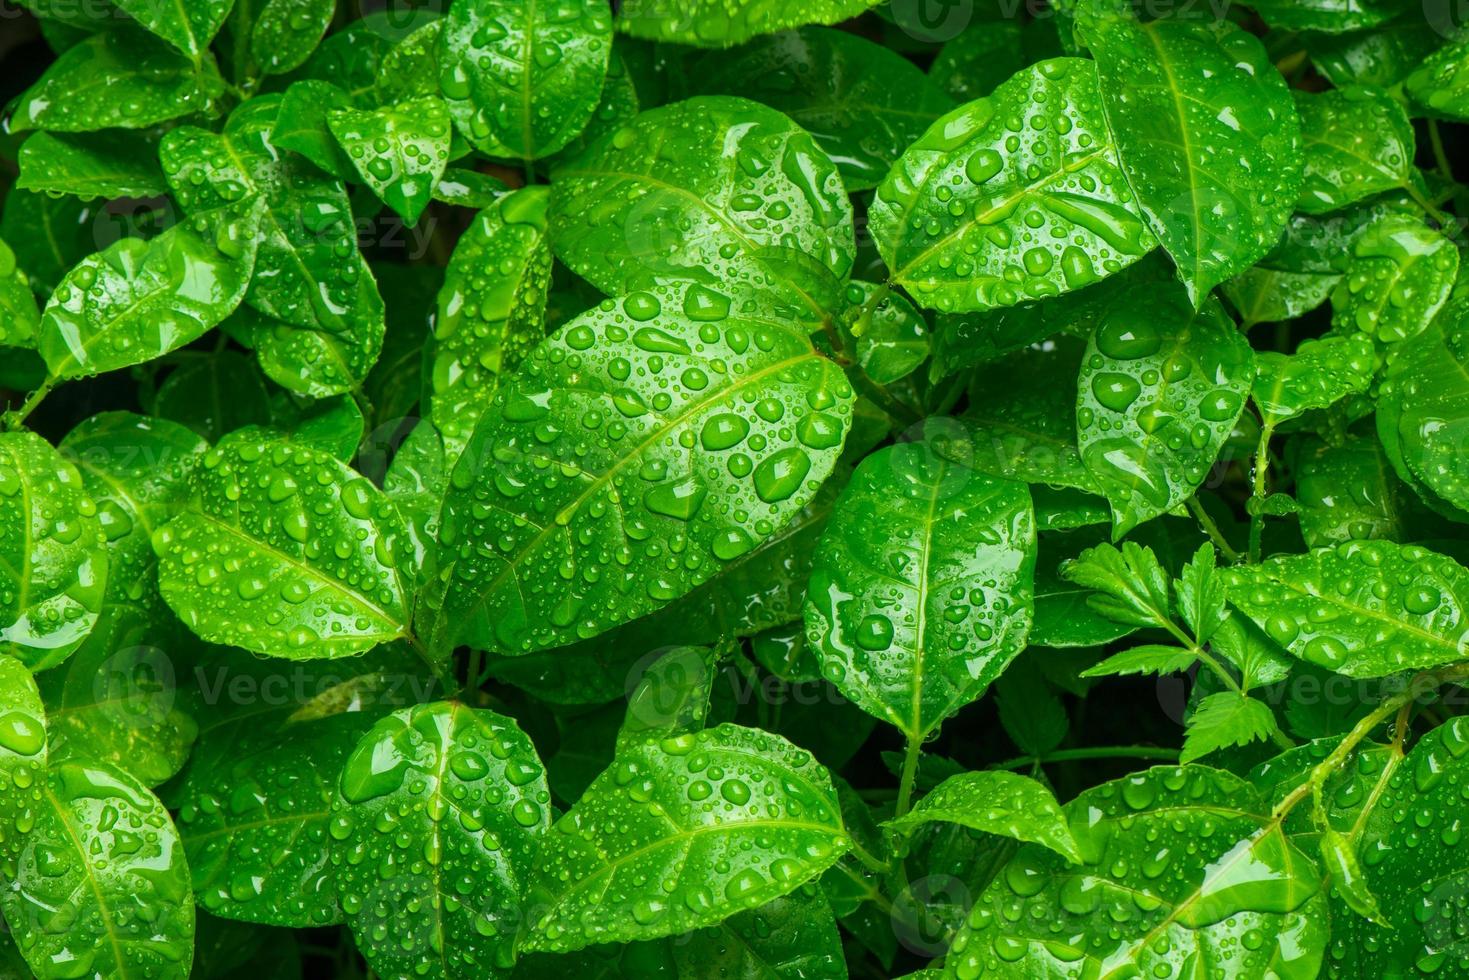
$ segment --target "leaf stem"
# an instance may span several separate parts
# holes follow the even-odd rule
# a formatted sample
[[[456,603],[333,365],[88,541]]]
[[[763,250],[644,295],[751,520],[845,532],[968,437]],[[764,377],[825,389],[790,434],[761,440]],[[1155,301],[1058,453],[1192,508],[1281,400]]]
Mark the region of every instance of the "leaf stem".
[[[1432,202],[1425,198],[1419,190],[1409,181],[1404,181],[1401,186],[1414,202],[1418,206],[1435,222],[1441,227],[1447,227],[1450,223],[1449,217],[1437,208]]]
[[[1437,120],[1431,118],[1426,121],[1433,154],[1441,176],[1450,181],[1454,180],[1450,163],[1446,154]]]
[[[6,430],[11,431],[19,429],[24,422],[35,409],[62,379],[48,375],[41,385],[30,394],[22,405],[17,408],[6,413],[4,418]]]
[[[1200,526],[1206,533],[1217,548],[1229,562],[1234,563],[1239,561],[1240,553],[1231,547],[1215,522],[1195,496],[1191,496],[1186,502],[1188,508]]]
[[[446,672],[442,663],[434,658],[418,637],[412,631],[408,631],[403,635],[406,642],[425,663],[444,689],[445,698],[457,697],[464,689],[450,671]]]
[[[849,833],[850,843],[850,853],[871,871],[880,874],[886,874],[892,871],[891,864],[880,860],[869,852]]]
[[[1252,490],[1252,501],[1254,505],[1250,517],[1250,525],[1248,549],[1248,560],[1250,564],[1259,563],[1264,521],[1263,502],[1267,493],[1267,480],[1269,464],[1269,445],[1274,429],[1274,417],[1267,414],[1262,421],[1260,436],[1254,459]]]
[[[1062,749],[1042,755],[1021,756],[993,765],[992,769],[1020,769],[1031,765],[1106,758],[1133,758],[1176,762],[1179,755],[1178,750],[1159,747],[1139,746],[1099,746]]]
[[[895,817],[901,817],[909,811],[917,772],[917,767],[921,753],[922,739],[909,735],[900,777],[899,791],[895,807]]]

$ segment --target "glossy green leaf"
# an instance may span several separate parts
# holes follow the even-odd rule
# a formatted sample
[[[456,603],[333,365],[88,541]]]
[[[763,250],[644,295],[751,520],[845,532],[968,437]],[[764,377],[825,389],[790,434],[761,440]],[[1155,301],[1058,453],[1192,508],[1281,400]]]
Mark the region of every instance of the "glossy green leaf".
[[[450,6],[439,38],[439,83],[459,131],[483,153],[534,160],[560,150],[587,125],[598,103],[612,45],[611,12],[601,4],[564,0],[545,0],[530,4],[509,0],[458,0]]]
[[[186,426],[210,442],[216,442],[226,434],[247,424],[263,424],[269,420],[269,402],[264,380],[258,368],[245,356],[233,350],[224,350],[210,355],[187,361],[170,373],[159,388],[152,409],[156,416],[174,421]]]
[[[357,390],[370,372],[380,352],[384,332],[383,311],[376,287],[364,262],[360,275],[365,281],[356,296],[363,304],[359,311],[349,313],[351,319],[342,333],[314,327],[302,327],[271,318],[244,305],[226,325],[237,339],[255,350],[260,368],[269,379],[289,390],[311,398],[326,398]]]
[[[11,656],[0,656],[0,791],[0,871],[9,879],[14,878],[15,864],[26,836],[33,827],[44,799],[47,760],[47,738],[45,710],[34,680],[25,665]]]
[[[1192,710],[1186,720],[1187,733],[1179,761],[1186,763],[1201,758],[1220,749],[1268,739],[1277,729],[1275,718],[1266,702],[1235,692],[1222,692],[1205,696]]]
[[[869,312],[864,315],[864,304],[870,301],[879,287],[869,283],[853,281],[846,288],[848,309],[841,319],[845,335],[851,339],[852,353],[865,375],[879,384],[891,384],[905,378],[919,367],[929,355],[930,341],[928,325],[919,312],[903,297],[891,293],[881,298]]]
[[[1128,13],[1102,16],[1091,26],[1085,39],[1097,61],[1102,103],[1126,179],[1150,227],[1178,266],[1178,274],[1197,308],[1216,285],[1240,273],[1264,256],[1275,244],[1300,194],[1302,163],[1300,125],[1288,89],[1260,41],[1229,22],[1181,18],[1139,23]]]
[[[260,201],[248,201],[235,211],[196,215],[151,240],[126,238],[78,264],[61,280],[42,314],[38,346],[53,378],[82,378],[152,360],[194,340],[224,321],[244,298],[256,265],[256,250],[263,207]]]
[[[503,182],[491,176],[474,171],[457,168],[448,168],[435,187],[433,193],[434,199],[452,205],[474,208],[480,210],[489,207],[509,191]]]
[[[1196,766],[1156,768],[1087,790],[1065,807],[1083,860],[1075,864],[1034,844],[1023,846],[978,898],[948,952],[946,976],[1080,976],[1085,968],[1099,975],[1184,975],[1207,964],[1229,963],[1227,970],[1242,976],[1272,976],[1287,980],[1313,980],[1325,955],[1327,925],[1319,872],[1270,817],[1268,805],[1246,781],[1222,771]]]
[[[1297,454],[1295,496],[1303,538],[1311,548],[1361,539],[1378,538],[1401,542],[1411,541],[1412,527],[1421,519],[1424,508],[1416,502],[1411,490],[1395,474],[1376,437],[1358,435],[1335,447],[1319,440],[1305,442]]]
[[[19,267],[15,254],[7,243],[0,239],[0,346],[31,348],[35,345],[40,323],[40,311],[26,274]]]
[[[954,823],[972,830],[1039,844],[1074,862],[1081,862],[1081,855],[1060,807],[1050,790],[1035,780],[1013,773],[992,770],[961,773],[950,777],[922,798],[909,813],[883,824],[890,833],[909,837],[920,827],[936,822]]]
[[[166,41],[187,56],[197,59],[205,54],[233,4],[234,0],[113,0],[118,9],[132,17],[153,34]]]
[[[195,63],[136,29],[119,28],[96,33],[62,54],[29,89],[20,96],[7,120],[11,132],[42,129],[54,132],[83,132],[108,128],[139,129],[186,115],[211,112],[225,88],[211,58]]]
[[[1265,415],[1275,420],[1290,419],[1309,410],[1326,408],[1348,395],[1365,391],[1371,381],[1377,365],[1377,356],[1370,337],[1361,333],[1347,336],[1329,336],[1302,342],[1293,354],[1287,355],[1274,352],[1263,352],[1256,355],[1257,376],[1250,396]]]
[[[1221,285],[1221,290],[1241,319],[1241,327],[1246,330],[1258,323],[1278,322],[1293,319],[1311,311],[1326,302],[1341,279],[1338,273],[1297,272],[1278,270],[1257,265]]]
[[[1101,677],[1117,675],[1146,674],[1161,675],[1186,671],[1199,658],[1195,651],[1174,646],[1154,645],[1143,645],[1115,654],[1083,672],[1083,677]]]
[[[332,871],[345,916],[361,951],[378,974],[385,976],[419,975],[440,978],[482,977],[509,964],[517,923],[527,911],[521,897],[538,860],[535,847],[550,825],[550,799],[543,768],[530,741],[509,718],[449,701],[395,711],[363,736],[342,768],[329,826]]]
[[[537,856],[526,902],[534,914],[524,950],[572,950],[596,943],[660,937],[710,925],[789,893],[834,863],[849,845],[829,775],[808,753],[771,734],[723,724],[707,731],[628,746],[567,814],[554,823]],[[649,896],[641,886],[651,879],[663,884],[658,894]]]
[[[1014,305],[1077,289],[1115,273],[1147,253],[1157,243],[1144,224],[1121,173],[1119,159],[1101,112],[1095,67],[1083,59],[1059,58],[1026,68],[1001,85],[991,96],[965,105],[939,119],[906,150],[879,187],[869,214],[871,231],[893,280],[903,286],[920,304],[946,312],[974,311]],[[1022,142],[1009,123],[1017,117],[1040,136]]]
[[[1379,677],[1402,670],[1433,668],[1465,659],[1461,638],[1469,595],[1469,572],[1452,560],[1416,546],[1401,546],[1385,541],[1363,541],[1321,548],[1309,553],[1275,558],[1255,566],[1238,566],[1227,571],[1230,602],[1295,657],[1352,677]]]
[[[382,54],[377,66],[372,95],[378,102],[391,103],[417,97],[441,95],[439,62],[440,38],[445,20],[431,8],[423,8],[412,13],[427,15],[427,19],[411,16],[405,17],[401,11],[385,11],[394,27],[408,30]]]
[[[1451,43],[1444,45],[1414,64],[1414,70],[1404,80],[1404,90],[1411,100],[1435,116],[1458,120],[1469,118],[1469,69],[1469,41],[1456,39]]]
[[[168,812],[152,793],[132,777],[104,766],[64,763],[50,769],[35,825],[19,857],[13,886],[0,892],[0,908],[37,980],[57,980],[81,976],[186,980],[193,952],[194,906],[183,849]]]
[[[208,453],[193,478],[187,507],[154,535],[153,544],[160,557],[159,579],[164,598],[186,624],[205,640],[239,646],[264,654],[298,659],[346,656],[405,635],[409,608],[398,564],[407,545],[402,521],[388,499],[367,481],[325,453],[291,443],[247,436],[223,442]]]
[[[0,653],[16,658],[34,671],[59,664],[84,641],[97,622],[106,589],[108,569],[106,539],[96,503],[87,492],[77,468],[40,437],[28,432],[10,432],[0,435],[0,573]]]
[[[1132,626],[1166,628],[1172,617],[1168,575],[1152,550],[1133,541],[1126,541],[1119,548],[1103,542],[1085,551],[1075,560],[1061,565],[1060,572],[1064,579],[1099,593],[1087,600],[1093,608],[1114,621]]]
[[[822,663],[823,674],[865,711],[898,727],[912,742],[923,739],[954,713],[983,694],[1024,645],[1032,615],[1035,527],[1027,488],[938,458],[924,443],[902,443],[865,458],[840,499],[817,550],[805,615],[809,640]]]
[[[479,213],[458,241],[438,296],[434,334],[435,346],[431,376],[430,414],[439,429],[459,441],[466,439],[493,396],[503,376],[514,370],[544,335],[545,303],[550,284],[552,260],[546,225],[547,192],[538,188],[525,188],[503,197]]]
[[[930,82],[911,61],[855,34],[822,28],[807,28],[761,38],[733,51],[706,56],[693,71],[697,92],[745,96],[782,112],[811,134],[837,167],[849,192],[875,187],[906,148],[938,118],[953,108],[953,101]]]
[[[448,109],[442,99],[429,97],[371,110],[340,108],[327,111],[327,124],[356,170],[377,195],[409,224],[415,224],[429,203],[449,157],[450,123]]]
[[[1256,371],[1251,349],[1217,301],[1208,298],[1196,313],[1176,288],[1162,295],[1138,287],[1114,304],[1093,332],[1077,381],[1077,439],[1084,465],[1112,506],[1114,538],[1182,503],[1198,489],[1239,418]]]
[[[1387,380],[1379,396],[1384,410],[1378,413],[1379,432],[1389,425],[1394,431],[1382,435],[1385,446],[1391,436],[1397,454],[1414,481],[1419,481],[1439,498],[1460,509],[1469,504],[1469,474],[1463,466],[1464,437],[1469,421],[1469,381],[1463,373],[1469,354],[1469,306],[1456,301],[1432,327],[1404,342],[1387,372]]]
[[[129,130],[113,130],[96,134],[59,134],[39,131],[24,142],[19,155],[20,175],[15,185],[22,189],[56,194],[64,193],[86,200],[97,198],[146,198],[160,196],[168,190],[156,160],[156,140]]]
[[[281,74],[297,68],[311,56],[325,33],[335,11],[334,0],[251,0],[236,0],[239,13],[250,8],[249,51],[252,61],[265,74]]]
[[[829,903],[815,886],[809,885],[751,911],[739,913],[718,924],[695,931],[672,942],[672,955],[680,980],[691,980],[711,976],[781,978],[800,978],[804,980],[843,980],[847,977],[841,938]]]
[[[636,293],[575,319],[539,345],[495,394],[452,477],[440,534],[444,566],[453,566],[435,635],[512,655],[595,635],[684,594],[779,530],[809,501],[836,462],[850,420],[852,391],[843,374],[789,328],[753,315],[728,314],[724,298],[699,285],[682,293]],[[660,552],[631,546],[654,535],[676,535],[683,555],[673,568]]]
[[[1413,128],[1400,104],[1378,90],[1358,87],[1313,94],[1298,92],[1295,96],[1305,160],[1297,207],[1308,213],[1330,212],[1382,191],[1407,185],[1414,156]]]
[[[797,5],[783,3],[778,0],[624,0],[615,25],[619,31],[636,37],[709,47],[724,47],[740,43],[754,37],[808,24],[832,24],[856,16],[875,4],[878,0],[813,0]]]
[[[1252,0],[1250,6],[1258,12],[1272,28],[1302,31],[1320,31],[1334,33],[1356,31],[1377,26],[1408,9],[1410,5],[1399,0]]]
[[[300,154],[326,173],[341,180],[357,179],[353,158],[349,157],[328,126],[328,116],[336,110],[352,110],[355,104],[351,94],[330,81],[315,79],[302,79],[291,84],[282,95],[269,136],[270,145]]]
[[[1361,331],[1382,343],[1392,343],[1414,336],[1427,326],[1449,297],[1459,266],[1458,251],[1448,239],[1416,219],[1389,215],[1371,224],[1353,241],[1347,273],[1332,294],[1332,325],[1341,332]]]
[[[736,97],[704,96],[641,113],[632,123],[593,143],[585,152],[553,173],[550,219],[553,248],[565,264],[609,295],[623,295],[658,282],[695,283],[718,294],[686,311],[711,318],[734,297],[749,292],[768,293],[802,319],[818,320],[840,309],[842,281],[850,274],[855,254],[851,209],[836,168],[810,136],[777,111]]]
[[[1320,73],[1335,86],[1362,84],[1389,88],[1401,82],[1423,63],[1426,58],[1444,44],[1443,23],[1435,25],[1430,19],[1410,10],[1408,14],[1376,29],[1335,35],[1313,33],[1304,37],[1312,62]]]
[[[626,715],[617,734],[616,745],[620,749],[639,741],[697,732],[704,727],[719,663],[708,648],[692,647],[674,647],[662,655],[643,672],[636,685],[628,694]]]

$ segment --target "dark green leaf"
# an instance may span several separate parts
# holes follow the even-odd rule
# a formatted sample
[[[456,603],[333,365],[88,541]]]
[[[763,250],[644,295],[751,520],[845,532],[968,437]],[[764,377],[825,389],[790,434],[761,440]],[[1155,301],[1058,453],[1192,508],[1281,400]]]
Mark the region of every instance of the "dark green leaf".
[[[156,139],[126,129],[94,134],[58,134],[39,132],[28,138],[21,148],[19,163],[21,172],[16,184],[18,188],[55,194],[68,194],[87,200],[98,198],[146,198],[160,196],[168,190],[157,161]]]
[[[245,356],[229,349],[202,357],[191,358],[170,373],[158,390],[152,409],[154,415],[181,423],[211,442],[216,442],[224,435],[246,425],[267,423],[269,416],[269,402],[264,380],[256,366]]]
[[[796,6],[776,0],[624,0],[616,24],[618,31],[637,37],[710,47],[724,47],[740,43],[753,37],[807,24],[832,24],[860,14],[879,0],[809,0]]]

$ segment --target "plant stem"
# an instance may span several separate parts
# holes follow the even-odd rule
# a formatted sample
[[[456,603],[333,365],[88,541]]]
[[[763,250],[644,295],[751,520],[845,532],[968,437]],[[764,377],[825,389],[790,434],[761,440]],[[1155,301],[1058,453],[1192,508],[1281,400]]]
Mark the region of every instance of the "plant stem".
[[[536,174],[533,161],[529,158],[525,158],[523,161],[525,180],[525,186],[529,187],[536,183]]]
[[[1178,750],[1157,747],[1139,746],[1100,746],[1062,749],[1040,756],[1022,756],[993,765],[991,769],[1017,769],[1036,764],[1045,764],[1069,761],[1109,758],[1133,758],[1176,762],[1179,754]]]
[[[1237,562],[1240,558],[1240,553],[1232,548],[1219,529],[1216,523],[1198,500],[1196,496],[1192,496],[1186,501],[1186,505],[1197,521],[1226,560],[1232,563]]]
[[[10,431],[18,430],[24,422],[35,409],[53,389],[60,379],[48,375],[41,385],[31,393],[20,407],[7,413],[5,417],[5,428]]]
[[[1453,181],[1452,170],[1442,140],[1437,120],[1429,118],[1427,127],[1429,134],[1433,155],[1440,173],[1446,180]]]
[[[1435,222],[1441,227],[1447,227],[1450,223],[1449,218],[1430,201],[1424,198],[1420,191],[1410,181],[1406,181],[1400,186],[1418,206]]]
[[[415,634],[410,631],[405,633],[404,638],[409,645],[428,667],[435,677],[444,688],[444,698],[455,698],[463,689],[451,672],[446,672],[443,665],[434,658]]]
[[[899,791],[895,807],[895,817],[901,817],[909,811],[916,777],[922,742],[920,738],[909,735],[900,778]]]
[[[850,852],[865,866],[870,870],[878,874],[888,874],[892,869],[890,864],[882,861],[869,852],[853,838],[850,843]]]
[[[1267,479],[1269,463],[1269,444],[1273,435],[1274,421],[1273,417],[1267,416],[1262,422],[1260,436],[1254,460],[1252,495],[1253,508],[1250,517],[1250,525],[1248,551],[1248,563],[1253,564],[1260,560],[1261,544],[1264,521],[1263,502],[1267,494]]]

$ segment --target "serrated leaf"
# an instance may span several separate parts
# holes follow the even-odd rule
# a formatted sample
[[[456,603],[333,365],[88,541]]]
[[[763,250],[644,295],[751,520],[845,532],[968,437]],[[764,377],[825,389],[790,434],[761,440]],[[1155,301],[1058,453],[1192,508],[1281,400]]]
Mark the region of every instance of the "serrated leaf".
[[[611,12],[601,4],[566,0],[547,0],[529,5],[511,0],[458,0],[449,7],[439,39],[440,85],[459,131],[477,148],[490,155],[534,160],[560,150],[585,127],[598,103],[612,45]]]
[[[407,630],[408,602],[398,564],[408,543],[399,515],[381,491],[327,454],[292,443],[247,436],[225,441],[209,452],[191,480],[191,495],[185,509],[154,535],[162,594],[184,623],[205,640],[239,646],[262,654],[298,659],[347,656],[403,636]]]
[[[66,763],[51,768],[33,832],[29,833],[16,865],[15,886],[0,891],[0,906],[22,952],[38,980],[60,980],[76,975],[79,963],[92,975],[183,980],[188,977],[194,939],[194,905],[183,850],[167,810],[150,791],[128,775],[104,766]],[[144,917],[135,913],[140,907],[150,912]]]
[[[1377,353],[1370,337],[1361,333],[1346,336],[1332,335],[1302,342],[1291,355],[1267,351],[1256,354],[1257,375],[1250,396],[1265,415],[1276,422],[1292,418],[1314,409],[1324,409],[1349,395],[1366,391],[1377,367]]]
[[[1022,70],[986,98],[969,103],[940,118],[901,157],[879,187],[869,213],[871,231],[892,278],[921,304],[949,313],[1011,306],[1080,288],[1116,272],[1142,257],[1155,245],[1122,178],[1118,156],[1101,114],[1094,65],[1079,58],[1058,58]],[[1031,126],[1055,136],[1020,142],[1008,122],[1028,113]]]
[[[1031,646],[1061,648],[1088,647],[1109,643],[1134,631],[1136,625],[1119,623],[1097,611],[1089,600],[1093,593],[1091,589],[1068,580],[1061,571],[1084,550],[1106,540],[1106,533],[1100,528],[1085,528],[1073,531],[1040,535],[1035,580],[1035,616],[1028,642]],[[1038,524],[1040,517],[1040,505],[1037,501]]]
[[[728,312],[729,298],[751,292],[771,294],[778,303],[795,307],[788,314],[815,322],[840,310],[843,284],[856,257],[851,208],[837,170],[812,138],[777,111],[734,96],[704,96],[645,112],[553,172],[550,223],[557,258],[609,295],[624,295],[654,282],[695,283],[717,294],[707,307],[697,302],[688,313],[713,316],[722,306]]]
[[[54,194],[69,194],[82,199],[147,198],[160,196],[167,192],[167,186],[156,160],[156,138],[129,130],[114,130],[103,133],[73,134],[35,133],[22,144],[19,155],[20,175],[15,184],[18,188]]]
[[[1083,860],[1073,863],[1034,844],[1023,846],[976,900],[948,955],[948,976],[1070,975],[1082,959],[1109,973],[1176,973],[1230,955],[1230,969],[1245,975],[1274,975],[1286,980],[1311,980],[1321,965],[1326,946],[1325,901],[1316,867],[1268,816],[1268,807],[1248,782],[1222,771],[1196,765],[1156,768],[1085,791],[1065,808]]]
[[[1304,167],[1297,207],[1306,213],[1317,214],[1333,211],[1374,194],[1407,185],[1411,173],[1415,146],[1412,126],[1400,103],[1377,89],[1352,87],[1319,93],[1295,92],[1295,103],[1300,116]]]
[[[1259,40],[1226,20],[1166,19],[1140,23],[1127,7],[1123,13],[1103,15],[1091,24],[1084,39],[1097,61],[1102,104],[1126,178],[1151,229],[1174,260],[1193,304],[1200,307],[1213,287],[1250,267],[1275,245],[1299,195],[1302,167],[1300,124],[1287,87]]]
[[[0,654],[12,656],[34,671],[58,665],[86,639],[102,610],[109,565],[104,532],[96,507],[75,467],[38,435],[23,431],[0,434],[0,560]]]
[[[1087,550],[1076,559],[1061,566],[1060,571],[1064,579],[1100,593],[1087,600],[1099,611],[1118,622],[1135,626],[1164,628],[1171,620],[1168,577],[1151,549],[1127,540],[1119,548],[1105,542]]]
[[[344,764],[332,807],[330,846],[336,888],[358,948],[378,975],[389,976],[413,974],[444,980],[480,978],[509,960],[515,933],[504,926],[533,911],[521,898],[538,860],[535,849],[550,825],[550,800],[542,765],[528,737],[511,720],[486,709],[476,709],[454,702],[438,702],[396,711],[365,734]],[[386,820],[397,829],[391,837],[378,829]],[[472,881],[472,894],[459,886]]]
[[[1206,297],[1195,312],[1177,289],[1162,294],[1138,287],[1119,297],[1092,333],[1077,381],[1077,437],[1083,463],[1113,507],[1113,539],[1187,500],[1201,485],[1240,416],[1256,372],[1251,348],[1216,300]]]
[[[1278,557],[1253,566],[1237,566],[1226,571],[1230,602],[1295,657],[1352,677],[1378,677],[1408,669],[1426,669],[1458,662],[1467,657],[1462,641],[1469,597],[1469,573],[1454,561],[1419,547],[1398,545],[1385,541],[1365,541],[1320,548],[1307,554]]]
[[[1274,715],[1264,702],[1236,692],[1221,692],[1204,697],[1192,710],[1186,721],[1187,727],[1180,762],[1188,763],[1225,747],[1245,745],[1253,741],[1268,739],[1272,733],[1278,730]]]
[[[440,537],[444,567],[454,567],[434,635],[510,655],[587,638],[659,607],[708,580],[723,566],[775,533],[804,507],[836,462],[850,419],[852,390],[837,366],[816,354],[804,338],[756,314],[712,315],[709,305],[722,297],[693,285],[684,295],[637,293],[578,317],[541,343],[497,390],[451,478]],[[632,542],[675,534],[686,544],[676,569]],[[602,422],[594,431],[584,423],[593,415]]]
[[[1038,781],[1013,773],[992,770],[963,773],[950,777],[921,799],[908,814],[885,823],[884,828],[890,833],[903,836],[910,835],[919,827],[935,822],[954,823],[972,830],[1036,843],[1074,862],[1082,860],[1077,844],[1053,794]]]
[[[824,675],[863,710],[898,727],[912,741],[921,741],[948,717],[984,693],[1024,645],[1031,621],[1035,528],[1029,494],[1022,484],[994,478],[936,457],[926,443],[902,443],[867,456],[844,491],[817,548],[805,614],[808,636],[822,663]]]
[[[1143,645],[1113,655],[1082,672],[1082,677],[1098,677],[1118,675],[1143,674],[1161,675],[1186,671],[1199,658],[1195,651],[1174,646],[1158,645]]]
[[[566,815],[555,823],[539,851],[526,900],[533,914],[524,950],[569,951],[596,943],[656,938],[710,925],[789,893],[834,863],[849,845],[829,775],[810,755],[778,737],[728,724],[704,731],[627,747]],[[659,895],[646,895],[639,883],[650,880],[664,882]],[[722,800],[718,807],[703,804],[708,799]]]
[[[415,224],[428,204],[447,163],[450,146],[450,118],[444,100],[430,96],[369,110],[342,108],[328,110],[326,118],[328,126],[357,172],[374,192],[409,225]]]

